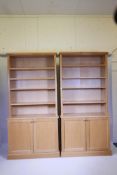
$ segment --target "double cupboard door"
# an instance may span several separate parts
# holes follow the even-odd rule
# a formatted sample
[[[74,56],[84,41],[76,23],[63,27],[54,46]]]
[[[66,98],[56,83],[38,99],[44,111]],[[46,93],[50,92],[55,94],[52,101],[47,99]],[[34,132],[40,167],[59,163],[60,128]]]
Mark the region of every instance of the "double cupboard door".
[[[50,157],[59,156],[58,141],[58,119],[54,118],[48,119],[49,118],[41,119],[42,118],[34,119],[18,119],[14,118],[16,119],[9,119],[8,124],[9,133],[8,137],[9,141],[9,152],[8,157],[15,158],[32,157],[32,158],[37,156],[38,157]]]
[[[110,154],[111,154],[109,146],[109,124],[108,119],[107,117],[101,118],[96,117],[88,118],[74,118],[70,117],[72,118],[62,118],[62,156],[67,156],[90,155],[98,155],[105,154],[103,155]]]

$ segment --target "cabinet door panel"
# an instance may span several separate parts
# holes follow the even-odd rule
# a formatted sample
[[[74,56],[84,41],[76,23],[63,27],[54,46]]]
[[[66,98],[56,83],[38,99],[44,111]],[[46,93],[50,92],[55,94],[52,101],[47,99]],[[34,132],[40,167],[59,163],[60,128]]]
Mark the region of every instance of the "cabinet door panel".
[[[45,153],[48,152],[57,152],[58,150],[58,120],[56,119],[39,119],[35,121],[34,128],[34,150],[35,154],[37,152],[43,153],[44,151]]]
[[[13,119],[15,120],[11,119],[13,120],[9,120],[8,125],[8,134],[9,150],[9,154],[25,154],[32,153],[33,151],[33,127],[32,122],[31,120],[27,120],[19,119],[21,120]]]
[[[88,121],[89,123],[88,122],[89,128],[89,136],[88,136],[89,138],[87,139],[88,143],[88,148],[86,149],[91,150],[93,151],[93,150],[97,151],[96,150],[98,151],[101,150],[105,150],[109,149],[109,138],[108,119],[100,119],[94,120],[96,119],[92,119]]]
[[[86,148],[86,144],[85,127],[85,121],[76,119],[77,120],[71,119],[62,119],[62,151],[84,151]]]

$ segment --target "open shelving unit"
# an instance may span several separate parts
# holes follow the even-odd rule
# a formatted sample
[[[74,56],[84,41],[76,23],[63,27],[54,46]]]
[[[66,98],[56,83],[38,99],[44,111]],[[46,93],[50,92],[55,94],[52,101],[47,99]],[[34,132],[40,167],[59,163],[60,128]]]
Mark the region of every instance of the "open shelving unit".
[[[105,59],[97,55],[87,55],[89,54],[84,55],[80,54],[70,55],[64,53],[62,54],[61,63],[61,109],[64,109],[61,111],[61,115],[64,116],[64,114],[71,113],[82,113],[84,110],[84,113],[95,113],[105,113],[106,116],[107,110],[107,101],[106,97],[107,91],[106,87],[107,77],[107,72],[105,68],[106,67],[106,63]]]
[[[9,54],[8,64],[9,80],[9,153],[8,157],[10,158],[24,156],[23,151],[29,149],[30,145],[33,145],[28,154],[25,155],[25,157],[34,157],[36,151],[38,157],[49,156],[49,157],[54,156],[59,156],[58,145],[58,119],[57,110],[57,93],[56,70],[56,53],[17,53],[15,54]],[[15,136],[11,131],[17,132],[17,135],[20,135],[21,120],[24,125],[24,118],[26,127],[30,119],[32,120],[31,123],[32,125],[26,128],[32,130],[29,141],[32,140],[31,143],[25,143],[24,139],[28,138],[23,138],[19,139],[19,145],[14,145],[13,140],[16,140]],[[37,140],[35,135],[38,135],[38,131],[41,134]],[[42,138],[43,132],[46,133],[45,138]],[[24,133],[24,137],[28,134]],[[15,123],[13,126],[13,122]],[[13,150],[16,149],[16,151]],[[53,132],[54,129],[54,134]],[[26,132],[28,131],[23,131]],[[33,149],[33,154],[32,152]],[[20,151],[20,156],[19,154]]]
[[[96,149],[99,151],[101,150],[103,154],[110,153],[106,151],[109,150],[109,143],[108,119],[108,89],[107,85],[108,81],[107,60],[107,52],[60,52],[60,69],[61,103],[61,107],[62,129],[62,156],[75,155],[81,155],[80,149],[83,151],[82,154],[100,154],[99,152],[95,153]],[[90,148],[88,147],[90,135],[86,136],[82,136],[82,134],[79,122],[84,121],[85,124],[83,125],[85,132],[89,133],[91,130],[90,126],[91,120],[98,121],[95,119],[99,119],[100,123],[99,127],[103,129],[102,125],[106,125],[105,128],[105,137],[106,137],[104,145],[100,145],[101,140],[95,142],[94,140],[91,142],[96,143],[91,147],[95,147],[93,151],[89,153]],[[79,134],[75,132],[76,129],[81,135],[78,135],[80,140],[77,143],[75,135]],[[102,147],[108,147],[104,153]],[[95,130],[94,132],[95,137],[97,137]],[[96,148],[96,146],[99,147],[100,148]],[[88,125],[87,122],[85,122],[88,121]],[[75,122],[76,119],[76,124]],[[83,141],[84,138],[84,143]],[[101,122],[102,119],[102,123]]]
[[[49,115],[51,114],[57,116],[57,112],[56,91],[56,69],[55,65],[54,54],[42,54],[40,55],[36,54],[32,56],[27,54],[28,55],[22,55],[10,56],[9,66],[9,70],[10,90],[10,112],[12,117],[17,115],[17,117],[25,114],[25,111],[28,112],[27,111],[28,106],[33,108],[34,106],[34,109],[31,113],[30,109],[28,110],[31,115],[39,113],[40,114],[45,114]],[[43,111],[42,109],[41,111],[42,107],[43,105]],[[26,106],[26,110],[25,110],[25,106]]]

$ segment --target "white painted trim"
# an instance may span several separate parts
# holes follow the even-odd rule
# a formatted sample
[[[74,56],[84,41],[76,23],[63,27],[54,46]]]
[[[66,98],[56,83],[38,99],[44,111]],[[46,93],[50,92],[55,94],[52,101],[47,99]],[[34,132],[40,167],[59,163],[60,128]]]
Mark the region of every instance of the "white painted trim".
[[[52,15],[46,14],[48,15],[0,15],[0,18],[32,18],[47,17],[73,17],[88,18],[108,18],[112,19],[114,17],[111,15],[65,15],[51,14]]]

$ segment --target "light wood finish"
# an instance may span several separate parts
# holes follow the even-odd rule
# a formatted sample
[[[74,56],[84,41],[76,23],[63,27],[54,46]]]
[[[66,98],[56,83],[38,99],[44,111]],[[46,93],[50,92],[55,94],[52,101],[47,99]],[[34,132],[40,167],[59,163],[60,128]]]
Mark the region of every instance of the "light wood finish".
[[[26,71],[33,70],[31,71],[36,70],[52,70],[50,69],[54,70],[54,67],[47,67],[33,68],[29,68],[26,67],[22,68],[10,68],[10,70],[14,71],[19,70]]]
[[[91,64],[87,63],[89,64],[83,64],[69,65],[65,64],[67,65],[63,65],[63,67],[69,68],[78,67],[102,67],[106,65],[104,64],[97,64],[99,65],[95,64]]]
[[[82,57],[86,56],[87,57],[91,57],[89,56],[94,57],[99,56],[100,57],[101,56],[108,55],[108,52],[60,52],[59,54],[65,57],[80,57],[78,56]]]
[[[75,118],[83,117],[87,118],[86,117],[90,118],[94,117],[92,118],[96,117],[94,118],[101,117],[105,117],[105,113],[96,112],[98,113],[94,112],[96,113],[92,112],[94,113],[72,113],[64,114],[64,116],[60,118],[65,118],[63,117],[68,118],[74,117],[72,118],[76,117]],[[107,117],[108,117],[108,116],[107,115]]]
[[[110,147],[109,126],[108,101],[108,88],[107,84],[108,84],[107,58],[108,52],[60,52],[60,74],[61,96],[61,105],[62,135],[62,151],[61,156],[70,156],[93,155],[111,155]]]
[[[23,80],[54,80],[54,77],[46,78],[47,77],[42,77],[40,78],[10,78],[10,81],[14,81]]]
[[[66,120],[62,119],[62,151],[85,151],[86,149],[85,136],[86,138],[85,133],[86,133],[85,128],[85,124],[84,120],[77,119],[77,120],[68,119]]]
[[[73,105],[71,104],[100,104],[105,103],[105,101],[101,101],[100,99],[100,101],[96,100],[92,101],[63,101],[63,104],[69,105],[69,104]]]
[[[8,154],[8,159],[30,159],[35,158],[33,159],[38,158],[50,158],[59,157],[60,155],[60,154],[58,151],[56,152],[51,153],[53,152],[48,152],[44,153],[46,152],[40,153],[35,153],[37,154],[31,153],[33,154],[26,154],[28,155],[24,154]]]
[[[88,132],[87,148],[88,151],[102,151],[111,149],[109,147],[109,140],[110,142],[109,133],[109,126],[108,119],[104,118],[106,119],[101,118],[103,119],[99,118],[101,119],[95,120],[96,119],[91,119],[87,121],[86,122],[88,129],[87,133]]]
[[[61,156],[64,157],[72,157],[85,156],[109,156],[110,155],[111,157],[112,153],[110,150],[104,151],[106,150],[102,151],[89,151],[81,152],[83,151],[77,152],[72,151],[68,152],[61,152]]]
[[[107,105],[108,101],[107,96],[107,75],[108,77],[107,70],[107,53],[105,52],[80,52],[76,53],[68,52],[64,52],[60,53],[60,72],[61,92],[61,115],[64,116],[64,114],[69,113],[82,113],[82,111],[89,113],[105,113],[105,116],[107,116],[108,110]],[[64,67],[67,65],[69,67]],[[78,68],[78,65],[82,65],[80,66]],[[99,65],[104,65],[102,66]]]
[[[32,106],[45,105],[55,105],[55,103],[53,102],[42,102],[38,103],[11,103],[11,106]]]
[[[37,88],[39,89],[35,88],[26,88],[28,89],[24,88],[19,88],[21,89],[15,88],[9,89],[12,91],[38,91],[51,90],[55,90],[55,88]]]
[[[97,117],[97,118],[92,117],[86,118],[88,117],[80,117],[76,118],[71,116],[72,117],[66,118],[62,118],[62,151],[61,155],[64,156],[72,156],[91,155],[111,155],[110,145],[109,144],[110,140],[109,133],[109,126],[108,117],[100,117],[102,118]]]
[[[15,52],[13,53],[8,53],[10,57],[18,57],[16,56],[21,57],[26,57],[24,58],[34,57],[39,57],[37,58],[41,57],[39,58],[44,57],[53,57],[51,56],[56,55],[56,52],[41,52],[37,53],[33,52]]]
[[[58,127],[57,104],[57,96],[56,73],[56,53],[11,53],[8,58],[9,86],[9,112],[8,131],[9,149],[8,154],[8,158],[12,159],[13,158],[19,158],[50,157],[54,157],[59,156],[58,139]]]
[[[66,87],[62,89],[65,90],[69,90],[73,89],[74,90],[87,89],[105,89],[105,87]]]
[[[58,145],[58,119],[54,118],[41,118],[37,117],[37,118],[32,117],[31,119],[20,118],[9,118],[8,122],[9,136],[9,147],[8,158],[12,159],[17,158],[25,158],[44,157],[54,157],[59,156]]]
[[[29,115],[15,115],[9,116],[10,120],[14,119],[13,120],[15,119],[13,118],[19,119],[17,120],[24,119],[29,119],[27,118],[32,119],[45,118],[43,119],[47,118],[46,119],[50,118],[48,119],[55,118],[55,114],[29,114],[31,115],[27,114]]]
[[[50,112],[50,114],[55,112],[56,117],[57,115],[57,97],[56,74],[56,54],[54,53],[11,53],[10,52],[8,61],[9,79],[9,93],[10,99],[9,97],[10,116],[15,115],[15,111],[17,116],[18,115],[25,115],[29,105],[29,115],[30,114],[44,114],[44,111],[47,116]],[[30,108],[31,106],[34,108]],[[32,109],[32,113],[31,111],[30,109]]]
[[[23,88],[28,89],[30,88],[35,89],[37,88],[38,89],[53,88],[55,88],[55,80],[54,79],[52,80],[30,80],[26,81],[24,80],[12,81],[12,84],[10,81],[10,89],[15,89],[13,88],[19,89]]]
[[[9,118],[8,122],[9,136],[8,135],[9,141],[9,149],[8,158],[12,159],[15,158],[19,158],[44,157],[48,156],[50,157],[59,156],[58,145],[58,119],[54,118],[49,118],[46,116],[45,118],[37,117],[35,119],[33,115],[32,118],[13,118]]]
[[[49,152],[47,153],[52,152],[50,153],[55,152],[59,151],[58,150],[58,121],[55,119],[38,119],[34,121],[34,152],[36,153],[40,153],[38,152],[42,153],[45,152],[43,153]]]
[[[61,78],[66,79],[106,79],[108,77],[100,77],[102,76],[98,77],[90,77],[92,76],[88,77],[66,77],[64,76]]]
[[[9,154],[31,154],[33,151],[33,124],[32,126],[33,120],[29,119],[25,119],[19,120],[15,119],[13,120],[9,120],[8,123],[8,134],[9,150]]]

